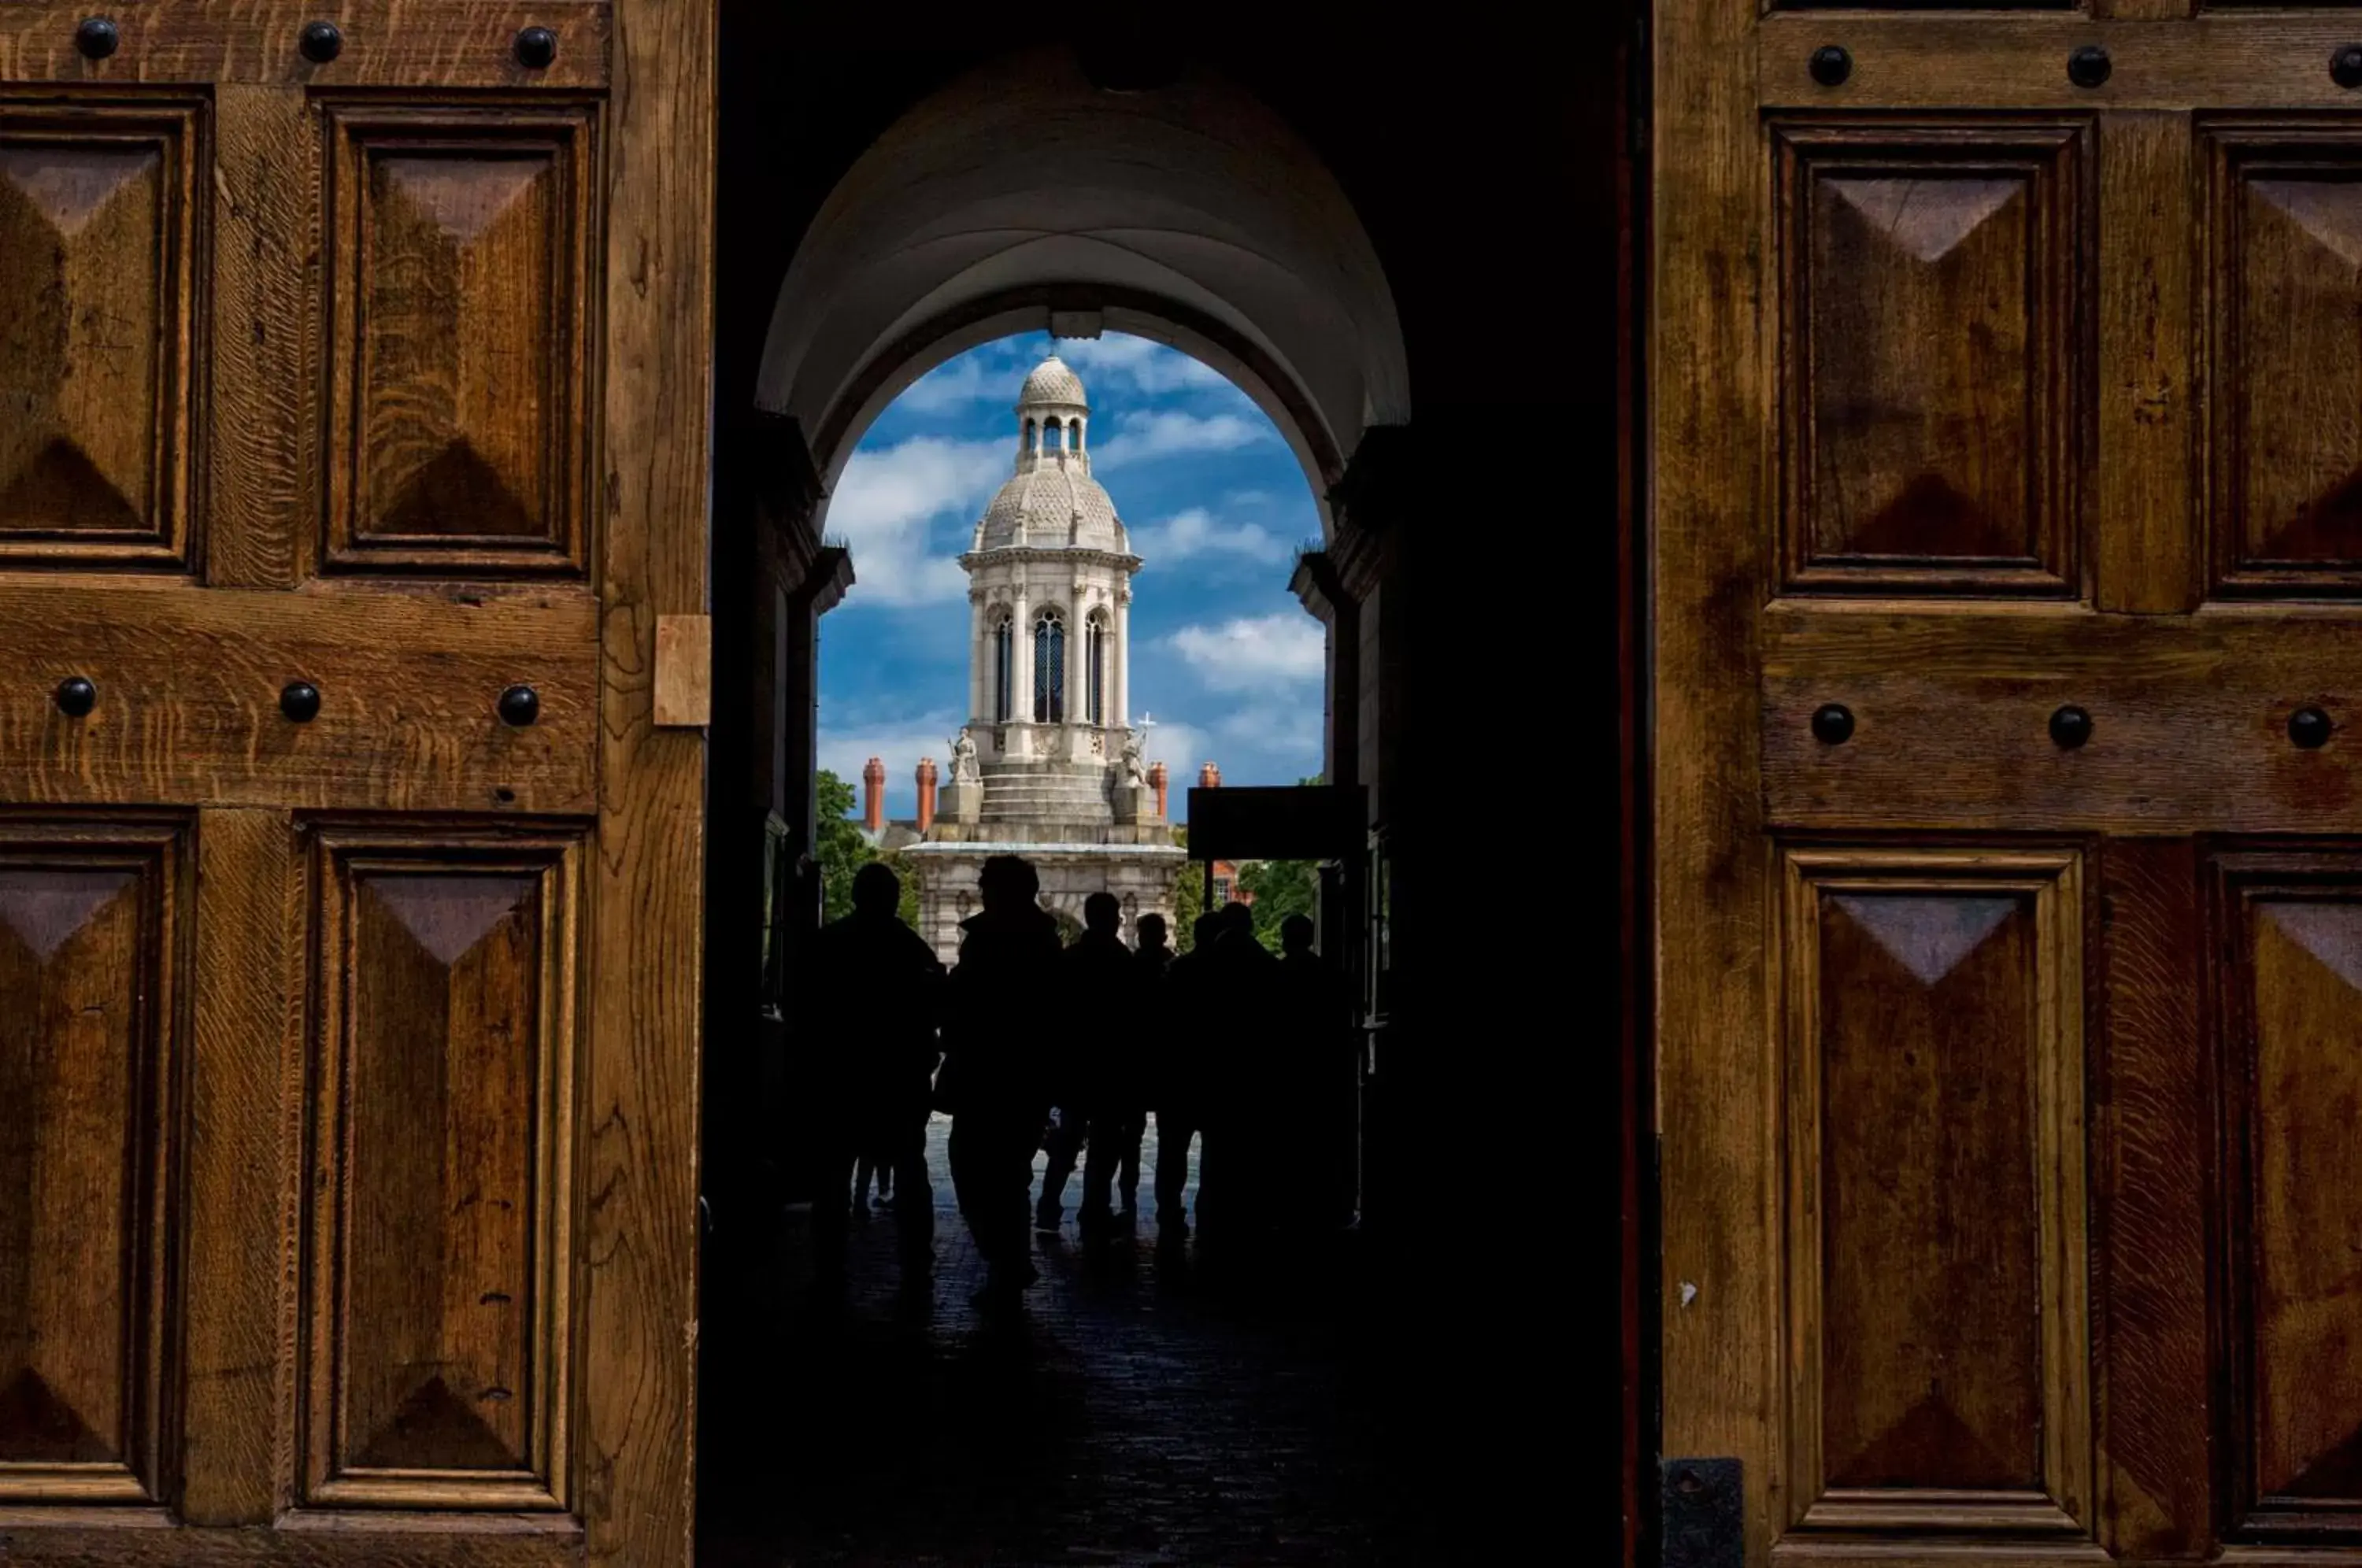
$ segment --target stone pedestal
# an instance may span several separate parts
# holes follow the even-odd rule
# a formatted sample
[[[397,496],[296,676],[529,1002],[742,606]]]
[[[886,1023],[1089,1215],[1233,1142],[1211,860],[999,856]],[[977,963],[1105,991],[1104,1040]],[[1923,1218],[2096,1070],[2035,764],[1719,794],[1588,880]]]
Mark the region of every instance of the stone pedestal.
[[[983,801],[983,786],[978,780],[962,781],[955,780],[941,787],[937,814],[939,820],[973,824],[980,820]]]
[[[1154,790],[1146,784],[1135,786],[1117,784],[1110,790],[1110,801],[1115,823],[1126,824],[1143,824],[1154,822],[1159,817]]]

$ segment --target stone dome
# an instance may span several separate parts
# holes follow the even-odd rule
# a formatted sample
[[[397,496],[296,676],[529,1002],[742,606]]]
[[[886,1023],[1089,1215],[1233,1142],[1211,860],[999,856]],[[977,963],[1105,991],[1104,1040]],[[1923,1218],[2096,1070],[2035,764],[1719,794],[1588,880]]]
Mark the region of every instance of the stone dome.
[[[1088,406],[1084,388],[1077,376],[1054,354],[1046,359],[1029,374],[1021,392],[1018,405],[1021,412],[1031,406],[1054,405],[1081,409],[1087,412]]]
[[[1021,546],[1033,548],[1076,548],[1129,553],[1128,535],[1106,490],[1092,477],[1087,435],[1088,405],[1086,392],[1076,374],[1054,355],[1044,359],[1026,377],[1017,406],[1020,432],[1014,471],[990,501],[977,525],[972,549],[982,551]]]
[[[996,549],[1022,544],[1036,548],[1065,547],[1129,552],[1128,538],[1109,493],[1090,474],[1080,454],[1071,455],[1068,462],[1060,463],[1056,453],[1037,461],[1021,460],[1019,471],[1007,480],[988,503],[978,526],[975,548]]]

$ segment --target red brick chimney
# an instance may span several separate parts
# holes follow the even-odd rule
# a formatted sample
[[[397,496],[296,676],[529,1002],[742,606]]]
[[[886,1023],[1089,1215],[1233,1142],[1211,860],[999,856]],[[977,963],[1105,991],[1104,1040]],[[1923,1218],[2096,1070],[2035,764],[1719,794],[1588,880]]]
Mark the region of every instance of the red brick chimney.
[[[874,756],[867,761],[863,771],[864,795],[863,822],[866,830],[874,833],[881,831],[884,823],[884,796],[886,771],[881,760]]]
[[[1160,760],[1151,765],[1146,775],[1147,781],[1154,792],[1156,814],[1161,817],[1167,815],[1169,775],[1166,765]]]
[[[1201,789],[1209,789],[1220,787],[1221,782],[1220,773],[1218,764],[1209,761],[1201,765],[1198,786]]]
[[[922,836],[933,824],[936,813],[938,767],[932,758],[922,758],[916,767],[915,776],[917,790],[917,830]]]

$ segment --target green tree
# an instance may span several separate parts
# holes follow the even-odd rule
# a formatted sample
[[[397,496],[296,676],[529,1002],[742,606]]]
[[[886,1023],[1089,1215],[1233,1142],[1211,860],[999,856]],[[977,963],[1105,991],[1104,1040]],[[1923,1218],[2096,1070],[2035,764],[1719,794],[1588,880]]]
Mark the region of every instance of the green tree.
[[[1319,862],[1307,860],[1275,860],[1246,863],[1239,872],[1239,887],[1251,900],[1255,933],[1259,940],[1274,953],[1281,951],[1280,925],[1291,915],[1316,916],[1319,899]]]
[[[899,850],[880,854],[877,857],[895,872],[900,881],[900,889],[898,913],[902,922],[915,930],[920,922],[920,880],[915,868],[909,864]]]
[[[1205,911],[1204,867],[1195,861],[1187,863],[1181,867],[1175,888],[1174,928],[1168,934],[1175,954],[1189,952],[1194,946],[1194,929],[1196,922]],[[1187,824],[1181,824],[1172,829],[1175,843],[1186,849],[1188,842]]]
[[[855,808],[856,795],[854,786],[824,768],[817,773],[817,858],[822,879],[823,919],[833,922],[852,911],[852,879],[861,866],[877,856],[851,814]]]
[[[862,866],[880,860],[895,872],[901,886],[897,915],[915,930],[919,924],[920,891],[918,876],[898,851],[880,851],[870,845],[854,816],[856,796],[853,786],[824,768],[817,774],[819,861],[822,878],[823,918],[832,922],[852,912],[852,880]]]

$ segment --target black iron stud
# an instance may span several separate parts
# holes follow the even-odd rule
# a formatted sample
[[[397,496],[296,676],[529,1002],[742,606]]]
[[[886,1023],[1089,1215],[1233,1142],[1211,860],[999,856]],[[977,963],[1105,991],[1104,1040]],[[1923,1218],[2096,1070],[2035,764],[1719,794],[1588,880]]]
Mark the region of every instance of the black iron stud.
[[[2288,722],[2288,733],[2292,743],[2301,748],[2314,749],[2323,745],[2330,737],[2334,726],[2328,714],[2318,706],[2307,706],[2293,712]]]
[[[1814,81],[1824,87],[1835,87],[1840,85],[1849,78],[1853,63],[1849,51],[1838,45],[1825,45],[1816,50],[1810,58],[1809,70]]]
[[[318,689],[309,682],[298,680],[286,684],[280,696],[280,706],[286,718],[297,723],[308,723],[317,715],[322,704],[322,697]]]
[[[306,25],[300,35],[299,49],[304,59],[315,64],[326,64],[335,60],[341,51],[343,40],[340,29],[334,23],[324,20],[315,20]]]
[[[1819,707],[1811,717],[1811,729],[1816,737],[1826,745],[1834,745],[1842,744],[1850,738],[1855,727],[1854,718],[1849,710],[1841,704],[1830,703]]]
[[[536,691],[531,686],[520,684],[506,689],[500,696],[497,705],[499,715],[505,723],[519,727],[529,725],[535,722],[539,712],[539,700]]]
[[[94,61],[104,60],[116,53],[119,46],[119,34],[116,25],[112,19],[103,17],[90,17],[82,20],[76,28],[75,40],[76,48],[85,58]]]
[[[2105,49],[2095,45],[2087,45],[2074,50],[2068,60],[2067,73],[2071,83],[2080,87],[2090,89],[2100,87],[2109,80],[2113,70],[2112,61]]]
[[[66,716],[78,718],[88,714],[94,709],[97,697],[96,687],[89,679],[78,675],[69,677],[61,681],[54,692],[55,704]]]
[[[515,58],[521,65],[533,70],[546,69],[554,61],[557,50],[557,38],[552,30],[545,27],[534,26],[522,29],[516,36],[514,42]]]

